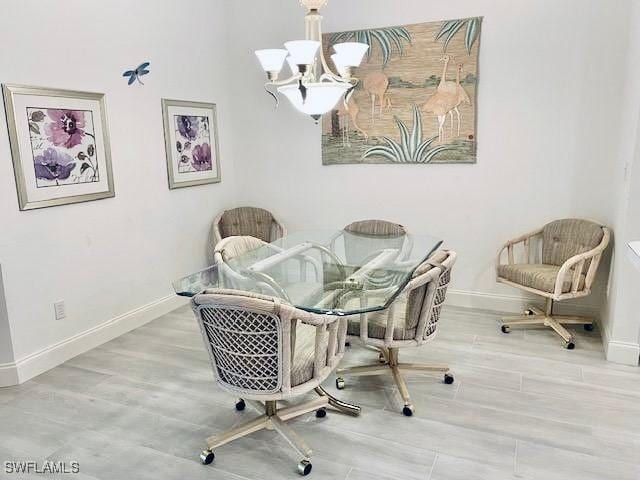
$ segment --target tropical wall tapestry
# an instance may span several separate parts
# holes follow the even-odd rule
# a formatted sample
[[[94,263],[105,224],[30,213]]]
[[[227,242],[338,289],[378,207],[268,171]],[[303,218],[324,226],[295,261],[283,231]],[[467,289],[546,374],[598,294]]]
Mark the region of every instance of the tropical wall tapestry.
[[[371,47],[362,64],[353,74],[360,81],[346,102],[340,102],[330,115],[324,115],[322,139],[323,165],[372,163],[391,164],[476,163],[476,106],[478,75],[478,56],[482,17],[475,17],[392,27],[324,34],[325,58],[332,56],[334,44],[349,41],[366,43]]]

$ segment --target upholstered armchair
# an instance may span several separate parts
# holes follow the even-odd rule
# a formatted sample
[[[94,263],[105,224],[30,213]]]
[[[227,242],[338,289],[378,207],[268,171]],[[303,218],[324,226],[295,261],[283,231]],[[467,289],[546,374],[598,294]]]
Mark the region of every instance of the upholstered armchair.
[[[209,261],[212,261],[213,252],[217,244],[224,238],[232,236],[251,236],[259,239],[267,243],[270,243],[286,235],[286,230],[282,223],[277,220],[270,212],[261,208],[251,207],[240,207],[224,211],[216,217],[213,223],[210,235]]]
[[[349,320],[347,333],[349,338],[358,339],[363,344],[380,350],[379,363],[372,365],[338,368],[337,373],[336,386],[339,390],[345,387],[344,376],[392,374],[404,402],[402,413],[410,417],[415,411],[402,373],[419,373],[438,372],[444,375],[444,383],[451,384],[455,381],[448,365],[433,365],[409,363],[401,363],[398,358],[400,349],[421,346],[435,337],[451,274],[457,255],[452,251],[437,251],[417,268],[411,279],[402,292],[386,310],[377,312],[362,314],[359,319]],[[367,297],[376,293],[368,292]]]
[[[289,305],[274,297],[231,290],[210,290],[194,297],[192,303],[212,365],[215,379],[219,387],[240,398],[236,404],[236,410],[244,410],[246,400],[263,414],[225,432],[207,438],[207,449],[201,453],[201,462],[209,465],[215,458],[214,449],[232,441],[262,429],[275,429],[302,457],[297,469],[300,474],[307,475],[311,470],[311,447],[284,422],[309,412],[316,411],[316,416],[324,418],[330,399],[319,386],[336,367],[343,356],[347,325],[345,317],[311,314]],[[279,407],[276,402],[300,396],[315,389],[320,396],[303,404]]]
[[[550,223],[541,228],[506,242],[499,252],[496,264],[497,274],[497,281],[545,298],[546,302],[544,311],[536,306],[529,306],[524,315],[505,317],[501,328],[504,333],[508,333],[512,327],[545,326],[554,330],[563,340],[566,348],[571,349],[575,347],[574,337],[563,325],[583,325],[586,330],[593,330],[593,319],[575,316],[561,316],[552,314],[554,302],[583,297],[589,295],[603,254],[610,240],[610,230],[604,226],[587,220],[575,219],[562,219]]]

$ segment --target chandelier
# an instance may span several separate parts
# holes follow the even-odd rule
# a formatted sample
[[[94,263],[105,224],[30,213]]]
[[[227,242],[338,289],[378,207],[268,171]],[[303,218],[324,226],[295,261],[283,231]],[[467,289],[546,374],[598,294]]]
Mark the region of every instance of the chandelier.
[[[296,109],[312,117],[317,123],[321,116],[334,108],[341,99],[346,100],[359,81],[353,75],[353,69],[359,66],[365,54],[369,48],[367,44],[352,42],[338,43],[333,46],[335,53],[331,56],[336,72],[332,71],[325,58],[322,46],[321,16],[319,10],[326,4],[328,0],[299,0],[307,10],[305,18],[305,39],[285,42],[285,49],[271,49],[257,50],[255,53],[268,79],[264,89],[278,101],[277,97],[269,88],[277,86],[277,91],[288,99]],[[285,80],[278,80],[286,60],[292,75]]]

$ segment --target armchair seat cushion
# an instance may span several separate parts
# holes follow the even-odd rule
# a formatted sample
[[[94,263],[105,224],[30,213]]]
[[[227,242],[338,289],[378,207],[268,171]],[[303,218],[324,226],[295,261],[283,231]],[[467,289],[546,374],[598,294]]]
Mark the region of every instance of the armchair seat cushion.
[[[394,302],[394,332],[393,336],[394,340],[407,340],[415,338],[416,328],[406,329],[407,295],[402,293]],[[368,313],[368,338],[384,339],[387,326],[388,315],[390,314],[390,309]],[[352,320],[349,316],[347,335],[356,336],[360,336],[360,322],[359,317],[354,316]]]
[[[561,266],[545,264],[512,264],[510,265],[498,265],[498,277],[523,286],[549,293],[554,293],[556,280]],[[573,271],[571,270],[565,278],[562,288],[562,293],[566,293],[571,292]],[[583,289],[585,284],[585,275],[581,273],[578,290]]]

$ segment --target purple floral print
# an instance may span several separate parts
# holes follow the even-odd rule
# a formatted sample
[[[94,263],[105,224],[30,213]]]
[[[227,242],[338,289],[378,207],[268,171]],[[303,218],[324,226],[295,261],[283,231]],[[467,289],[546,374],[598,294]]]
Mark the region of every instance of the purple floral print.
[[[34,159],[35,174],[38,179],[53,180],[65,180],[69,178],[72,170],[77,166],[72,157],[53,148],[49,148],[44,151],[42,155],[38,155]]]
[[[202,171],[211,170],[212,166],[211,157],[211,149],[209,143],[204,143],[193,148],[192,160],[192,164],[193,168],[197,171]]]
[[[84,112],[75,110],[47,109],[47,115],[53,122],[45,124],[45,132],[48,136],[48,140],[53,144],[57,146],[63,146],[69,149],[82,143],[82,140],[85,134],[84,128],[85,124]]]
[[[177,116],[178,132],[179,130],[180,135],[187,139],[192,140],[196,139],[198,134],[199,126],[199,121],[198,117],[194,116]]]

